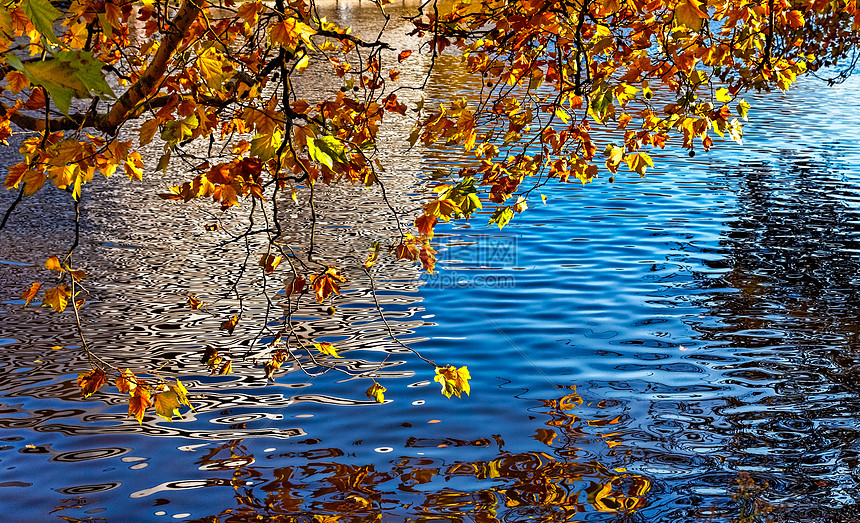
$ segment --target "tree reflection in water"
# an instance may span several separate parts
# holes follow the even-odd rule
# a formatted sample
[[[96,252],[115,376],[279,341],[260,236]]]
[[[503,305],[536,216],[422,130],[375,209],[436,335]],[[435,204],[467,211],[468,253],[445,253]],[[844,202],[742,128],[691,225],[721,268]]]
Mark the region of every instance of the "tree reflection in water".
[[[346,454],[340,449],[314,449],[279,456],[301,464],[270,469],[259,466],[239,439],[215,448],[199,461],[201,468],[216,470],[220,467],[232,468],[236,506],[197,521],[247,521],[259,516],[267,520],[304,521],[371,521],[393,517],[397,519],[486,522],[534,518],[540,521],[573,521],[587,513],[599,512],[637,519],[637,510],[645,506],[652,483],[646,476],[626,472],[623,468],[611,469],[588,458],[578,459],[577,441],[612,438],[611,427],[618,419],[584,420],[572,413],[583,401],[575,390],[560,398],[544,401],[551,428],[538,430],[534,438],[549,446],[546,451],[512,453],[504,450],[504,442],[499,435],[475,440],[408,438],[405,448],[430,451],[442,447],[495,447],[495,459],[484,461],[456,461],[420,456],[404,456],[391,460],[386,471],[379,470],[373,465],[356,465],[339,462]],[[599,435],[595,435],[595,427],[604,428]]]
[[[738,218],[728,224],[727,239],[721,242],[721,261],[705,263],[714,271],[725,271],[720,279],[702,275],[701,284],[707,289],[701,302],[711,317],[693,325],[710,347],[727,349],[732,356],[717,366],[732,391],[714,411],[729,423],[713,425],[711,430],[723,433],[730,442],[725,450],[727,465],[759,484],[770,483],[766,496],[786,521],[857,521],[856,501],[860,488],[857,478],[860,405],[857,371],[860,367],[860,317],[857,313],[860,267],[860,195],[848,169],[832,158],[814,159],[786,151],[779,162],[745,165],[738,173]]]

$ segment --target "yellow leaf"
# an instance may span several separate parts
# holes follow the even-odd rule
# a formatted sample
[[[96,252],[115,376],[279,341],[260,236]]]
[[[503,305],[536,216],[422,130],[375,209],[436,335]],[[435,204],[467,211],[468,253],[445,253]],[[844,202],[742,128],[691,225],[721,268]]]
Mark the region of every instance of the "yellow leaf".
[[[208,87],[214,90],[221,89],[225,81],[229,80],[233,75],[232,66],[225,62],[224,56],[213,48],[209,48],[198,55],[197,62],[197,66],[201,76],[205,81]]]
[[[369,270],[373,265],[377,259],[380,251],[381,245],[379,241],[375,242],[367,259],[364,263],[364,268]]]
[[[71,290],[67,285],[62,285],[55,288],[47,289],[42,303],[43,306],[49,306],[57,312],[61,312],[66,308],[68,300],[71,296]]]
[[[375,381],[366,391],[366,396],[370,399],[374,400],[378,403],[384,403],[384,393],[387,389]]]
[[[322,353],[330,355],[336,358],[343,358],[337,354],[337,351],[331,343],[327,342],[323,342],[321,343],[314,343],[314,347]]]
[[[442,385],[442,393],[449,398],[453,395],[460,397],[463,392],[470,396],[470,386],[468,381],[471,377],[466,366],[457,369],[453,366],[449,365],[444,367],[436,367],[436,376],[434,380]]]
[[[176,393],[172,390],[168,390],[156,394],[154,398],[155,411],[157,415],[169,421],[172,421],[174,415],[181,417],[178,408],[181,405],[179,399]]]
[[[731,102],[733,98],[727,88],[718,88],[715,93],[715,97],[717,101],[725,103]]]
[[[137,378],[128,368],[115,378],[115,384],[120,392],[133,394],[135,389],[137,388]]]
[[[629,155],[624,159],[631,171],[637,172],[640,176],[644,176],[648,166],[653,167],[654,164],[649,155],[643,152],[633,154]]]
[[[434,216],[445,221],[448,221],[453,213],[461,211],[453,200],[449,199],[443,199],[430,202],[424,206],[425,215]]]

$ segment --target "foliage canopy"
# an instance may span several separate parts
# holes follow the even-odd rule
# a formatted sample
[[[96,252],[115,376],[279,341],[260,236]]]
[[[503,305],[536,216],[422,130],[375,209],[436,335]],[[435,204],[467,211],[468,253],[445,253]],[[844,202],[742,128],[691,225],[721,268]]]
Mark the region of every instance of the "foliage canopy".
[[[368,278],[375,299],[374,266],[383,256],[416,263],[431,273],[435,270],[434,229],[438,223],[485,213],[500,229],[524,211],[546,183],[591,182],[600,172],[626,170],[642,175],[655,164],[648,152],[678,136],[684,149],[710,149],[714,135],[740,141],[750,105],[741,98],[748,90],[788,89],[801,73],[828,73],[830,83],[844,79],[854,69],[860,28],[860,1],[848,0],[429,0],[411,9],[407,21],[416,46],[396,49],[390,42],[391,7],[377,0],[378,31],[369,38],[328,20],[315,0],[236,1],[232,0],[76,0],[60,9],[48,0],[12,0],[0,6],[0,64],[4,79],[0,101],[0,139],[20,141],[19,160],[8,168],[3,185],[18,195],[0,223],[4,227],[21,199],[33,196],[51,185],[66,192],[76,212],[93,176],[121,173],[134,181],[179,166],[188,176],[159,195],[184,204],[201,199],[227,213],[243,213],[264,223],[231,238],[236,249],[246,249],[248,236],[260,239],[264,249],[248,253],[247,270],[259,272],[259,295],[284,309],[282,326],[271,330],[262,372],[272,380],[285,362],[311,361],[317,367],[373,379],[373,374],[337,366],[338,348],[330,342],[316,343],[296,330],[292,314],[305,302],[331,303],[330,315],[344,283],[357,276]],[[170,420],[189,402],[184,385],[148,369],[125,369],[104,359],[86,341],[86,261],[74,256],[79,240],[77,228],[68,253],[46,253],[45,268],[58,275],[54,284],[34,283],[20,294],[26,305],[39,302],[59,313],[70,309],[91,366],[76,382],[86,397],[110,382],[129,397],[129,414],[141,421],[147,408]],[[355,264],[320,251],[315,242],[321,184],[359,184],[382,195],[397,225],[396,236],[369,241],[367,259]],[[386,173],[377,146],[382,129],[394,120],[411,119],[410,145],[444,144],[473,158],[466,167],[434,178],[434,197],[421,202],[420,211],[404,212],[413,202],[391,201],[386,191]],[[441,56],[457,56],[482,85],[473,100],[451,99],[435,105],[410,102],[407,93],[422,89],[421,79],[401,77],[401,67],[421,56],[429,57],[423,75],[430,75]],[[308,211],[309,244],[293,246],[283,233],[286,219],[278,205],[289,198]],[[468,369],[432,362],[414,353],[436,369],[435,379],[447,397],[470,393]],[[217,374],[230,374],[234,356],[210,347],[201,356],[201,363]],[[306,69],[323,68],[335,87],[307,95]],[[139,150],[154,141],[162,144],[160,157],[149,166]],[[231,335],[243,317],[242,310],[224,316],[220,328]],[[374,380],[365,394],[383,403],[385,388]],[[208,304],[189,294],[188,307],[206,312]],[[210,154],[196,157],[191,148],[201,142]]]

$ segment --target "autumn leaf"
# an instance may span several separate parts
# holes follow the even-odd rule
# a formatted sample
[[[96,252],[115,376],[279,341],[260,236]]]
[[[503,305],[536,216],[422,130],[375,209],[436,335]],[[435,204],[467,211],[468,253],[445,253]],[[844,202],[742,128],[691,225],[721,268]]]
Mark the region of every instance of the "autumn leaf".
[[[227,63],[223,54],[210,47],[198,55],[197,60],[197,66],[201,76],[204,80],[209,88],[215,90],[221,89],[224,83],[233,76],[232,66]]]
[[[444,221],[450,220],[452,214],[460,212],[459,208],[453,200],[449,199],[443,199],[430,202],[424,206],[424,211],[426,215],[436,217]]]
[[[6,79],[8,88],[15,94],[28,87],[30,84],[29,80],[26,75],[18,71],[11,71],[6,74],[5,79]]]
[[[435,255],[436,251],[428,244],[425,244],[421,249],[419,253],[419,260],[426,271],[427,270],[430,274],[434,273],[436,259]]]
[[[405,50],[398,54],[398,62],[402,63],[404,61],[412,54],[412,50]]]
[[[57,312],[63,312],[67,305],[68,301],[71,296],[71,289],[66,285],[60,285],[59,287],[46,289],[42,304],[44,306],[49,306]]]
[[[339,288],[339,284],[348,281],[345,277],[341,275],[338,269],[332,268],[328,268],[324,273],[317,275],[312,275],[310,278],[311,285],[315,291],[319,303],[323,303],[326,298],[332,294],[340,294]]]
[[[100,369],[94,369],[89,372],[79,374],[77,380],[77,384],[85,398],[87,398],[98,390],[107,380],[106,374]]]
[[[187,396],[188,395],[188,391],[181,382],[181,381],[177,379],[175,385],[171,386],[171,390],[176,394],[179,400],[180,404],[185,405],[194,410]]]
[[[264,272],[267,274],[272,274],[282,260],[281,256],[269,254],[263,254],[258,263],[260,267],[263,267]]]
[[[320,352],[337,358],[341,358],[343,357],[338,355],[337,350],[331,343],[327,342],[323,342],[321,343],[314,343],[314,347]]]
[[[133,394],[129,401],[129,406],[128,415],[138,420],[138,422],[142,424],[142,420],[146,409],[152,405],[150,394],[146,387],[139,386],[134,389]]]
[[[217,369],[218,366],[222,363],[223,359],[219,354],[218,350],[208,345],[205,350],[200,362],[205,365],[214,373]]]
[[[119,376],[116,377],[115,384],[120,392],[133,394],[138,382],[136,376],[127,368],[126,370],[121,372]]]
[[[424,236],[429,240],[433,238],[434,234],[434,228],[438,220],[435,216],[431,216],[424,214],[415,219],[415,225],[419,233]]]
[[[57,256],[52,256],[47,259],[44,265],[48,270],[65,271]]]
[[[449,365],[444,367],[436,367],[436,374],[434,381],[439,382],[442,387],[442,393],[449,398],[454,394],[459,398],[463,392],[470,395],[470,386],[468,381],[471,377],[468,372],[467,367],[463,366],[458,369]]]
[[[156,414],[165,419],[172,422],[173,417],[176,416],[182,417],[178,409],[181,404],[178,395],[172,390],[166,390],[158,393],[153,397]]]
[[[292,281],[285,285],[285,291],[287,295],[299,294],[305,287],[306,281],[301,275],[295,277]]]
[[[707,18],[708,14],[701,10],[702,3],[698,0],[681,0],[677,5],[674,12],[676,21],[695,31],[701,30],[702,25],[702,19]]]
[[[281,366],[286,360],[287,356],[287,352],[281,349],[278,349],[273,353],[271,359],[264,364],[264,371],[267,380],[274,380],[274,372],[281,367]]]
[[[366,396],[370,399],[374,400],[378,403],[384,403],[384,393],[387,389],[375,381],[366,391]]]
[[[41,287],[40,283],[36,282],[31,284],[20,296],[20,298],[25,300],[24,307],[26,307],[33,299]]]
[[[506,225],[508,224],[515,214],[514,210],[509,207],[502,207],[493,212],[490,218],[489,223],[493,223],[497,225],[500,230]]]
[[[229,319],[225,321],[220,325],[219,330],[225,330],[232,335],[235,328],[239,320],[238,316],[234,315]]]
[[[21,9],[39,33],[52,43],[59,45],[60,42],[53,30],[53,22],[63,14],[63,13],[54,7],[49,0],[23,0],[20,5]]]
[[[624,158],[624,159],[631,171],[637,172],[640,176],[644,176],[648,166],[654,167],[653,162],[649,155],[643,152],[632,154]]]
[[[203,306],[203,302],[196,297],[192,295],[187,295],[187,301],[190,307],[195,310],[199,310]]]
[[[381,247],[381,243],[377,241],[374,244],[369,255],[364,263],[365,270],[369,270],[377,260]]]

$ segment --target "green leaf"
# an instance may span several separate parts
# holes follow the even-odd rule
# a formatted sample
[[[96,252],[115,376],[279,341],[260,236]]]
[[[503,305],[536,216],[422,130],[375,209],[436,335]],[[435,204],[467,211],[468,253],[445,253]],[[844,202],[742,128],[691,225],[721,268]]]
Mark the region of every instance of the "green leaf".
[[[116,97],[110,86],[104,79],[102,72],[105,63],[94,58],[92,53],[81,51],[58,51],[53,54],[54,58],[63,62],[67,62],[74,71],[75,76],[92,94],[115,99]]]
[[[59,40],[53,31],[53,21],[62,16],[62,12],[57,9],[47,0],[22,0],[20,7],[27,17],[33,24],[36,30],[42,35],[54,44],[60,44]]]
[[[194,129],[198,127],[199,121],[196,115],[192,114],[182,120],[173,120],[165,122],[161,136],[162,139],[170,145],[174,145],[192,136]]]
[[[106,64],[93,58],[91,53],[79,51],[57,51],[53,57],[46,60],[24,64],[13,54],[9,53],[6,57],[9,64],[26,75],[32,84],[44,87],[48,92],[57,108],[64,114],[68,115],[72,98],[90,98],[92,93],[115,98],[114,93],[101,75],[101,69]]]

